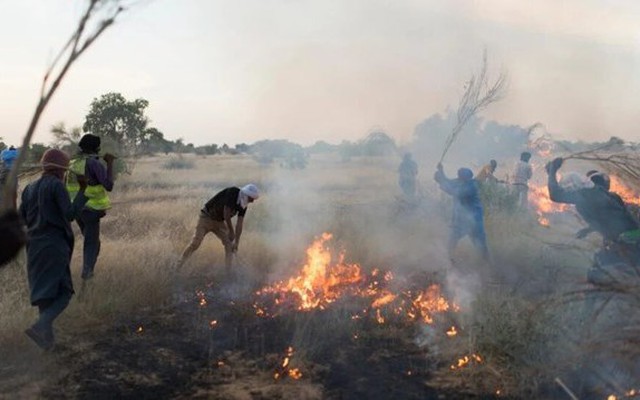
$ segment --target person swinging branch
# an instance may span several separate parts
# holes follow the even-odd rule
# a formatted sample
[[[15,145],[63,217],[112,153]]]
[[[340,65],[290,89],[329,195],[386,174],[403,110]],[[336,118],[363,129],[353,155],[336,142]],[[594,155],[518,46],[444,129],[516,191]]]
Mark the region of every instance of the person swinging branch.
[[[243,230],[243,223],[248,205],[259,198],[259,191],[256,185],[249,184],[241,188],[235,187],[229,187],[219,192],[207,202],[201,210],[195,232],[190,243],[185,249],[176,267],[181,267],[194,251],[198,249],[207,233],[212,232],[221,240],[225,250],[225,266],[228,274],[231,268],[233,253],[237,252]],[[237,214],[236,226],[234,230],[232,219]]]

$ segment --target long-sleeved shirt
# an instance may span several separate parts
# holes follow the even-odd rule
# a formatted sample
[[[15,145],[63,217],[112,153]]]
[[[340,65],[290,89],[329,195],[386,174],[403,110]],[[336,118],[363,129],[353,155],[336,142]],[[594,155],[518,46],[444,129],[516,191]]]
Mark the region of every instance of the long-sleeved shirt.
[[[514,184],[527,185],[532,176],[532,170],[531,166],[528,162],[520,161],[516,164],[514,175]]]
[[[577,211],[580,215],[590,227],[602,234],[604,238],[613,241],[617,240],[621,233],[637,229],[639,228],[638,224],[627,209],[622,199],[617,194],[610,192],[599,186],[574,190],[566,190],[558,184],[555,173],[550,173],[548,179],[548,188],[550,197],[552,201],[562,203],[574,204]]]
[[[113,180],[112,172],[101,163],[97,155],[92,155],[87,157],[85,169],[85,173],[87,178],[87,184],[91,186],[101,184],[108,192],[112,191],[114,183]]]
[[[477,183],[474,179],[467,180],[455,179],[448,179],[442,171],[437,171],[434,179],[438,182],[441,189],[453,197],[454,203],[452,222],[454,229],[461,228],[471,225],[477,225],[477,228],[483,226],[483,210]]]

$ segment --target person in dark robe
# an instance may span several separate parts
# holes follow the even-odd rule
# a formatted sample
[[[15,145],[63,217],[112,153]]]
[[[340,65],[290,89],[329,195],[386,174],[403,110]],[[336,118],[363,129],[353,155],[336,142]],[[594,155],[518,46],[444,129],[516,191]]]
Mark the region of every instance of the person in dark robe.
[[[473,172],[467,168],[459,168],[456,179],[451,179],[447,178],[444,172],[442,164],[438,164],[434,178],[444,192],[452,196],[454,203],[451,230],[448,246],[449,255],[452,257],[453,252],[459,240],[468,235],[484,260],[489,261],[489,254],[483,220],[483,208],[479,195],[478,184],[473,177]]]
[[[70,264],[74,243],[74,236],[70,223],[87,202],[87,198],[84,194],[87,179],[78,175],[79,191],[72,203],[63,181],[65,172],[70,162],[68,154],[56,149],[49,149],[44,154],[41,161],[43,169],[42,176],[23,190],[19,212],[27,228],[27,269],[31,304],[39,308],[39,319],[24,332],[40,347],[46,351],[54,346],[53,321],[66,309],[74,292],[70,269]]]

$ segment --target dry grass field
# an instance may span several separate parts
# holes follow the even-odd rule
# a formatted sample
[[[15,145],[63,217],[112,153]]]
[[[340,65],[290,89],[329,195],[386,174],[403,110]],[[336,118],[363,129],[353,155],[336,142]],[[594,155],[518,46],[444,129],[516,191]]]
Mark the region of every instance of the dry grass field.
[[[605,323],[584,317],[584,278],[598,240],[578,241],[571,236],[580,226],[575,217],[561,216],[548,227],[539,226],[534,216],[487,212],[486,223],[493,264],[480,263],[468,241],[461,242],[453,267],[446,253],[448,202],[432,183],[432,170],[419,171],[421,202],[412,208],[401,198],[396,179],[397,158],[356,158],[346,163],[332,155],[314,156],[305,170],[288,170],[276,164],[261,165],[247,156],[184,156],[180,161],[194,166],[183,170],[165,168],[176,156],[161,156],[139,159],[132,174],[119,177],[112,196],[113,207],[102,221],[102,248],[94,279],[83,289],[79,281],[82,238],[77,234],[72,266],[77,292],[69,308],[55,323],[60,349],[44,355],[22,334],[37,315],[28,300],[24,255],[0,272],[0,398],[92,398],[373,398],[371,393],[400,398],[520,398],[568,396],[555,380],[583,385],[572,390],[595,397],[632,390],[635,378],[625,376],[616,356],[606,358],[614,367],[598,371],[600,381],[584,384],[585,364],[603,345],[600,333],[625,326],[616,317],[627,303],[612,301],[604,314],[611,316]],[[350,312],[354,304],[339,303],[324,312],[299,313],[257,323],[252,305],[256,289],[298,274],[310,242],[325,231],[334,234],[333,245],[343,250],[347,261],[370,273],[375,268],[393,272],[396,287],[440,283],[449,300],[461,309],[432,325],[364,322],[354,327]],[[202,204],[220,189],[252,182],[260,186],[263,196],[248,209],[239,252],[235,259],[236,280],[229,284],[222,273],[223,247],[212,234],[179,272],[171,268],[190,239]],[[279,362],[273,348],[285,350],[287,342],[295,347],[303,378],[274,381],[272,372]],[[482,358],[454,371],[452,365],[473,353]],[[456,339],[443,334],[454,325],[459,329]],[[585,330],[591,331],[592,341],[584,342]],[[205,297],[209,308],[197,307]]]

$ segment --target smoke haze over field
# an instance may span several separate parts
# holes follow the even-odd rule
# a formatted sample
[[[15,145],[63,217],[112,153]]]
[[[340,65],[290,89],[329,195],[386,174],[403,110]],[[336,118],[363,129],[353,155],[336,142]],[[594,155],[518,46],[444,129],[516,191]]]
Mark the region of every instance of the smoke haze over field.
[[[527,126],[538,120],[556,134],[570,139],[601,140],[613,135],[632,140],[638,123],[640,41],[640,4],[632,0],[511,2],[506,0],[472,1],[339,1],[179,1],[158,0],[143,2],[125,15],[73,69],[42,119],[34,141],[50,143],[49,127],[59,120],[70,126],[81,125],[92,99],[110,91],[150,100],[149,117],[167,137],[197,144],[251,142],[266,138],[286,138],[306,145],[321,139],[335,143],[362,137],[373,126],[379,126],[400,141],[408,141],[417,125],[428,116],[456,105],[465,81],[478,66],[483,47],[487,46],[495,74],[503,67],[510,74],[508,97],[488,109],[484,115],[501,123]],[[0,48],[5,56],[0,69],[0,137],[15,145],[25,132],[46,66],[67,38],[85,3],[79,1],[47,0],[2,1],[0,17]]]

